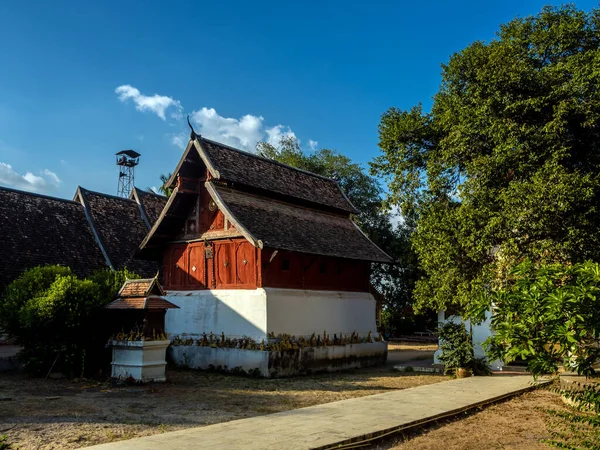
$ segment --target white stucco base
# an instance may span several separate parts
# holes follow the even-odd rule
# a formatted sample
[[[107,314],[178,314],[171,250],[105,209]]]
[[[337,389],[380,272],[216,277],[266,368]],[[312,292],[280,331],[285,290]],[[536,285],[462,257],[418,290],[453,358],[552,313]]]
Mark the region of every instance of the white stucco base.
[[[126,379],[130,377],[137,381],[166,381],[165,372],[166,362],[165,358],[166,350],[170,343],[169,339],[159,341],[112,341],[112,368],[111,375],[113,378]]]
[[[216,348],[193,345],[176,345],[169,347],[169,358],[176,366],[204,370],[208,369],[231,372],[245,373],[257,376],[268,377],[289,376],[319,372],[331,372],[355,368],[366,367],[385,363],[387,356],[387,342],[373,342],[340,346],[307,347],[280,351],[269,351],[247,350],[231,348]]]
[[[480,325],[473,324],[473,326],[469,320],[464,320],[459,316],[453,316],[445,317],[445,311],[438,311],[438,322],[441,324],[447,321],[451,321],[455,323],[464,323],[467,330],[468,331],[472,332],[474,350],[474,354],[476,358],[486,357],[484,342],[487,338],[493,335],[491,328],[491,310],[486,312],[485,320]],[[490,365],[493,370],[502,370],[503,362],[499,360],[491,361]],[[441,351],[438,349],[434,354],[434,363],[440,364],[439,358]]]
[[[186,368],[207,370],[211,368],[226,371],[242,370],[248,373],[259,372],[262,377],[269,377],[269,352],[265,351],[256,351],[231,348],[218,348],[195,346],[197,345],[185,346],[171,346],[169,349],[169,359],[174,362],[177,366]]]
[[[179,307],[179,309],[171,309],[166,313],[165,330],[169,337],[179,335],[198,336],[204,333],[225,334],[230,337],[238,337],[247,336],[259,341],[265,339],[268,332],[291,334],[297,336],[309,336],[313,333],[321,334],[325,331],[332,336],[339,333],[348,334],[356,332],[365,337],[369,332],[376,335],[376,301],[370,293],[327,291],[317,291],[270,288],[260,288],[253,290],[211,290],[189,291],[168,291],[165,298]]]

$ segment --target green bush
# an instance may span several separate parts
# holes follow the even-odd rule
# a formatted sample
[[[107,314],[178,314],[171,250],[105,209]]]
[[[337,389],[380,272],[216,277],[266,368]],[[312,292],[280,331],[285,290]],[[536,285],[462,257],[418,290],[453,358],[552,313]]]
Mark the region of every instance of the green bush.
[[[126,269],[116,271],[108,269],[98,269],[86,278],[97,284],[100,289],[100,294],[104,299],[114,300],[119,290],[127,279],[136,279],[141,278],[136,274],[129,271]]]
[[[557,372],[560,366],[564,365],[586,376],[595,376],[594,364],[600,357],[600,268],[597,263],[589,262],[577,264],[553,264],[537,265],[528,259],[511,270],[507,283],[491,292],[491,300],[494,305],[492,319],[495,334],[485,342],[489,345],[488,356],[493,359],[502,359],[506,364],[518,359],[527,361],[529,370],[534,376]]]
[[[113,272],[106,270],[96,272],[87,279],[78,278],[67,268],[56,266],[48,266],[35,268],[27,271],[9,285],[6,298],[0,302],[9,319],[2,318],[10,327],[6,329],[23,347],[20,357],[28,369],[35,372],[46,372],[52,367],[69,375],[83,375],[98,370],[102,366],[104,347],[110,333],[102,316],[104,306],[113,300],[126,278],[139,278],[126,270]]]
[[[444,365],[446,374],[454,373],[459,368],[470,368],[474,358],[473,346],[469,335],[463,323],[456,323],[449,321],[438,327],[438,337],[440,341],[440,347],[441,353],[439,359]]]
[[[57,277],[72,275],[70,268],[58,265],[48,265],[33,268],[26,271],[9,285],[0,300],[0,326],[10,337],[20,340],[21,336],[21,326],[19,316],[21,308],[31,299],[40,295],[50,287]]]

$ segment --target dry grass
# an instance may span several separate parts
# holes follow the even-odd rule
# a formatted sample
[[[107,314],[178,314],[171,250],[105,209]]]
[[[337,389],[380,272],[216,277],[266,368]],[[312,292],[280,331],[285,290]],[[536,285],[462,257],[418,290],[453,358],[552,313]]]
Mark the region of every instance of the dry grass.
[[[388,366],[351,372],[282,379],[253,379],[205,372],[185,371],[169,371],[168,376],[169,382],[163,384],[112,387],[107,384],[79,381],[33,379],[23,375],[3,375],[0,379],[0,397],[11,397],[10,401],[0,401],[0,434],[8,434],[8,441],[20,449],[67,449],[221,422],[308,406],[444,381],[444,377],[432,375],[408,375],[392,372]]]
[[[566,408],[559,396],[546,390],[536,390],[504,402],[488,406],[474,413],[465,414],[446,422],[441,422],[431,427],[419,430],[414,433],[395,438],[373,446],[369,450],[456,450],[509,449],[529,450],[546,449],[551,448],[540,441],[549,438],[547,427],[548,414],[543,411],[549,409],[562,410]]]
[[[438,347],[437,343],[430,343],[408,342],[404,342],[401,341],[397,342],[388,342],[388,351],[425,351],[432,352],[437,351]]]

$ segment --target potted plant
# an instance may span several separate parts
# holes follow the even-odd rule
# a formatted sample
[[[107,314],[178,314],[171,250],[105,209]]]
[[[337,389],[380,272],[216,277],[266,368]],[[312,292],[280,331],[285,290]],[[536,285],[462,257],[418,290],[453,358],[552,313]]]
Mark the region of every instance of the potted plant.
[[[440,341],[440,346],[441,354],[439,358],[444,365],[446,374],[455,374],[457,378],[464,378],[472,376],[472,366],[475,359],[473,347],[470,336],[463,323],[457,323],[449,321],[438,327],[438,337]]]

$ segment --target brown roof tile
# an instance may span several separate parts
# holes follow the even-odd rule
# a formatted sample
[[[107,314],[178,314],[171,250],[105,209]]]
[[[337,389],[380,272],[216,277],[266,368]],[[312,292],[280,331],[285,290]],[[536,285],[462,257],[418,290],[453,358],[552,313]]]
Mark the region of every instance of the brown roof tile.
[[[204,138],[198,137],[201,147],[206,153],[214,169],[218,171],[221,179],[239,185],[243,185],[262,190],[262,195],[278,194],[282,196],[307,202],[352,213],[356,211],[347,199],[335,181],[312,173],[308,172],[253,154],[241,151]]]
[[[134,297],[147,296],[151,294],[160,295],[164,295],[165,293],[156,278],[148,278],[146,279],[142,279],[126,280],[120,290],[118,295],[121,297]]]
[[[167,197],[157,194],[146,191],[136,188],[134,188],[135,193],[140,203],[144,209],[145,214],[148,219],[151,228],[160,215],[167,201]]]
[[[126,267],[130,270],[142,276],[150,276],[157,273],[158,267],[156,263],[149,261],[137,260],[132,258],[149,230],[142,217],[137,203],[133,200],[90,191],[80,188],[79,191],[85,206],[88,211],[94,227],[105,250],[114,268],[119,269]]]
[[[143,309],[147,310],[158,309],[175,309],[179,307],[168,301],[160,297],[135,297],[131,298],[119,298],[104,307],[107,309]]]
[[[108,266],[95,240],[87,221],[81,203],[0,187],[0,289],[18,276],[25,270],[39,265],[58,264],[69,266],[78,276],[85,276],[93,271]]]
[[[212,184],[229,211],[248,231],[254,238],[263,242],[264,247],[346,258],[388,263],[393,260],[366,237],[347,216],[327,213],[237,191]]]

